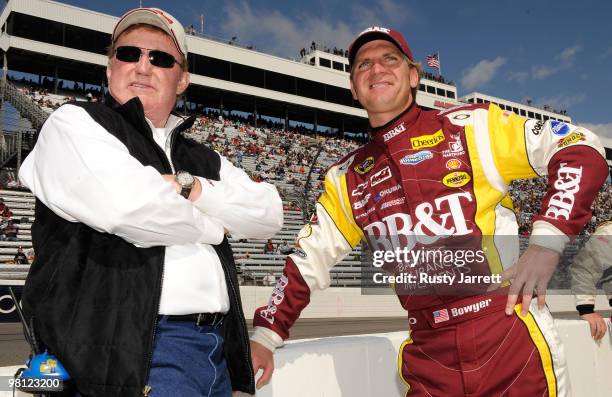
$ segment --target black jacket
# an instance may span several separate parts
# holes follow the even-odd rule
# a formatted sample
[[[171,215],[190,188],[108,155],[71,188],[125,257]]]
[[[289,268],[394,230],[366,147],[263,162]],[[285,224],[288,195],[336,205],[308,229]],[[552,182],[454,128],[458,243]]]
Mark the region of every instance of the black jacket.
[[[82,223],[69,222],[58,216],[37,199],[32,234],[33,245],[37,255],[28,275],[22,297],[23,307],[27,318],[32,318],[38,341],[59,358],[75,381],[78,389],[84,396],[141,396],[147,380],[151,361],[162,284],[165,247],[138,248],[115,235],[99,232]],[[141,102],[135,98],[121,106],[109,97],[105,103],[71,103],[85,109],[94,120],[125,144],[131,155],[144,165],[151,166],[165,174],[173,173],[164,152],[155,142],[145,118]],[[228,242],[226,238],[215,249],[223,266],[230,302],[230,310],[224,324],[225,343],[224,348],[233,389],[253,394],[255,390],[246,323],[243,314],[233,255]],[[171,159],[175,167],[212,180],[219,180],[220,158],[216,152],[183,136],[181,132],[191,127],[194,121],[192,117],[179,125],[172,133]]]

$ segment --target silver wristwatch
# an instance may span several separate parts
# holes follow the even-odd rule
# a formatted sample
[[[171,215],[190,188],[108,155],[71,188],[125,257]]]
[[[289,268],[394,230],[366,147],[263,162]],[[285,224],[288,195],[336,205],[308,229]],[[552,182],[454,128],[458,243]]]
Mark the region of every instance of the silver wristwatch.
[[[181,189],[180,193],[184,198],[188,198],[194,185],[195,181],[195,177],[186,171],[177,171],[175,177],[175,181],[180,185]]]

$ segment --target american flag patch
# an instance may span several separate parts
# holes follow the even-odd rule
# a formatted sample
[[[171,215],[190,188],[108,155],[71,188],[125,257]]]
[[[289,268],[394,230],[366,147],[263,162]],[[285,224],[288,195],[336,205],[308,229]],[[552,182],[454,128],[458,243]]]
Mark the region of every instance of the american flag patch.
[[[449,319],[449,315],[447,309],[442,309],[440,310],[434,311],[433,314],[434,323],[438,323],[448,321]]]

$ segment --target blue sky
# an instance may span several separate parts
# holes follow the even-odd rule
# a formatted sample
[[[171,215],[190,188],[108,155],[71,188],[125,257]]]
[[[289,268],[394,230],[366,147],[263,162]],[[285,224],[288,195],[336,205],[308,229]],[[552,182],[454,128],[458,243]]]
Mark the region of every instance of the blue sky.
[[[196,0],[166,1],[142,0],[143,5],[163,8],[179,19],[185,26],[192,24],[199,29],[201,13],[205,19],[204,34],[228,39],[236,35],[240,44],[255,45],[258,50],[278,55],[297,58],[299,51],[313,40],[331,47],[347,48],[354,35],[370,25],[392,27],[404,33],[417,59],[423,61],[426,55],[436,51],[440,52],[443,76],[457,83],[460,96],[475,91],[519,102],[531,99],[534,104],[549,105],[557,109],[566,109],[574,121],[612,138],[612,28],[610,21],[612,1],[581,1],[551,0],[498,2],[480,0],[450,1],[439,0],[434,2],[390,0],[350,1],[328,0],[294,1],[230,1]],[[139,0],[107,1],[64,0],[62,2],[118,16],[128,9],[139,5]]]

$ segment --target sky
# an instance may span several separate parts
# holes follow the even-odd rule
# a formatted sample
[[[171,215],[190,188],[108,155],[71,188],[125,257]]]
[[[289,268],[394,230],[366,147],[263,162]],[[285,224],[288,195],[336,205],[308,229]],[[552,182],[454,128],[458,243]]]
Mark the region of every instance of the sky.
[[[612,15],[612,1],[520,0],[501,2],[474,0],[455,1],[371,0],[367,1],[325,0],[296,1],[192,0],[171,1],[157,0],[142,0],[143,6],[159,7],[171,13],[186,26],[192,24],[200,30],[200,15],[204,14],[204,34],[227,40],[235,36],[239,45],[253,45],[260,51],[286,57],[298,58],[300,49],[309,46],[313,40],[329,47],[347,48],[354,36],[367,27],[374,25],[396,29],[404,34],[416,59],[424,64],[425,56],[439,51],[442,75],[457,84],[459,97],[475,91],[517,102],[525,102],[528,98],[536,105],[548,105],[555,109],[566,109],[574,122],[612,139]],[[140,4],[140,0],[62,0],[61,2],[117,16]]]

